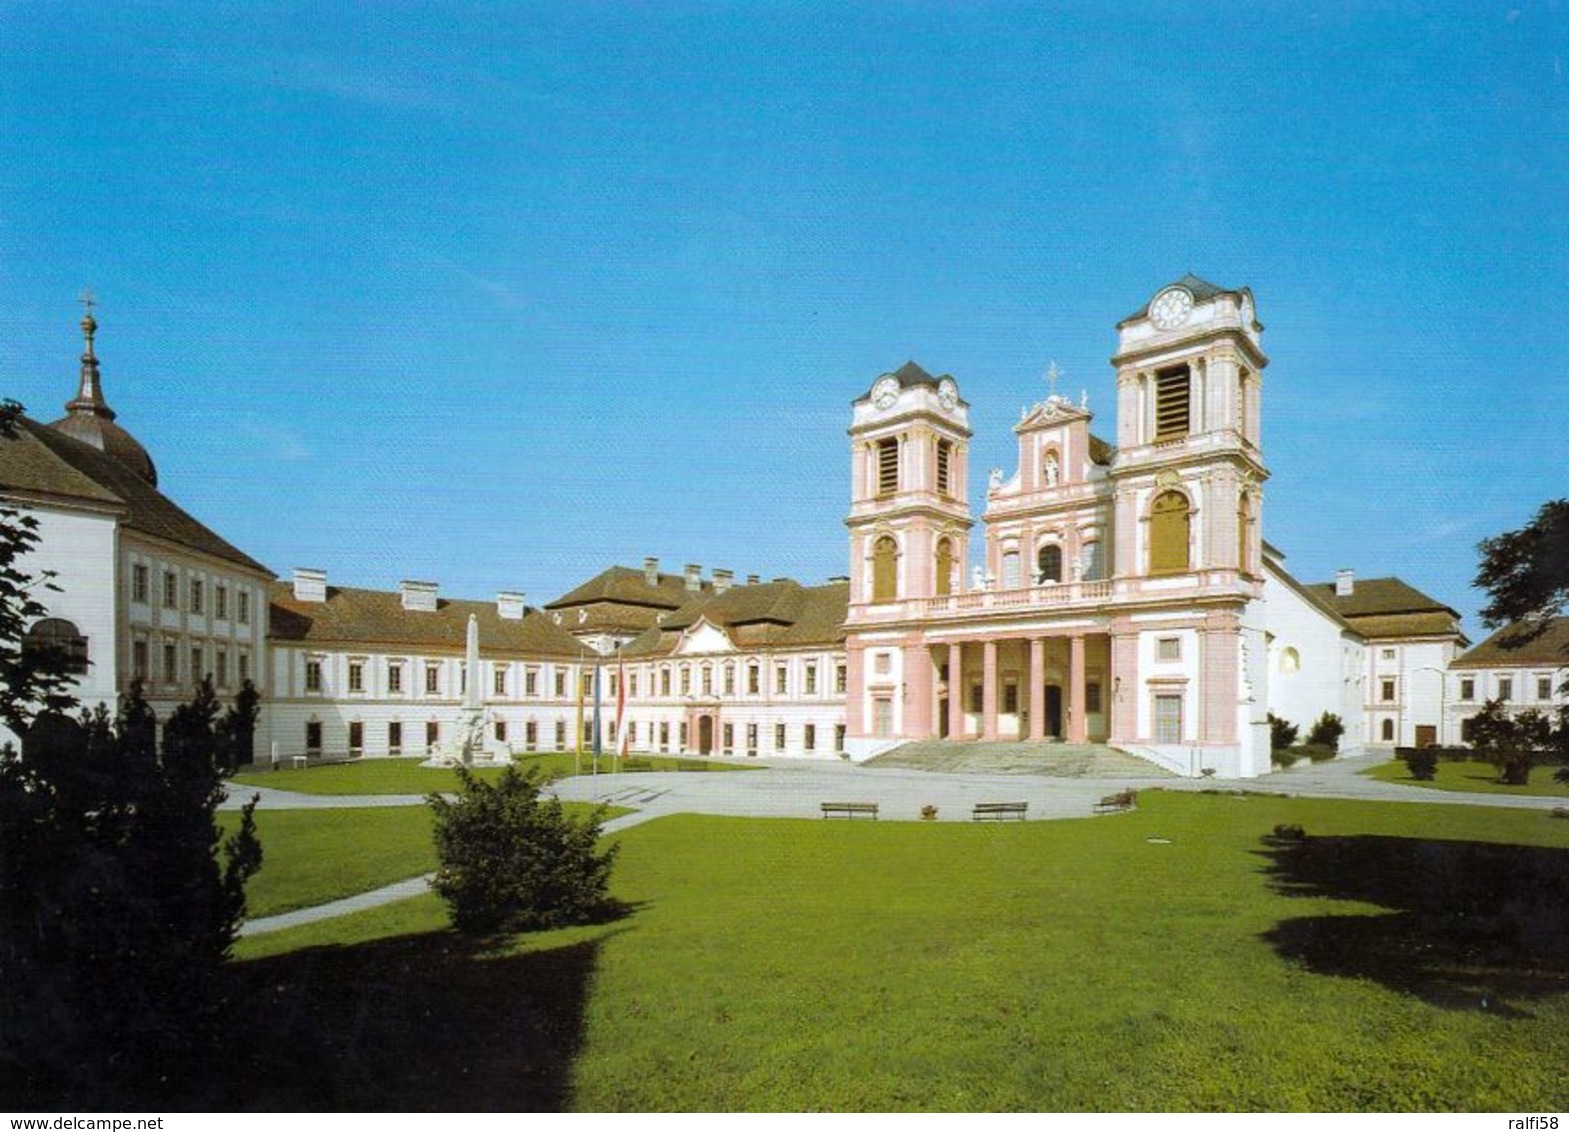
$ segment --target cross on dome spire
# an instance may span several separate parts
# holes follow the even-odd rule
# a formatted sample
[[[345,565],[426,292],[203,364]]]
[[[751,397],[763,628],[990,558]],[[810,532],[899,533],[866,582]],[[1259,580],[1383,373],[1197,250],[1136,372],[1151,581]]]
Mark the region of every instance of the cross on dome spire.
[[[80,325],[84,336],[84,351],[81,357],[79,388],[76,397],[64,405],[69,413],[89,415],[111,420],[116,416],[103,397],[98,363],[94,349],[94,338],[97,326],[91,310],[96,305],[96,299],[91,289],[83,289],[78,300],[86,309]]]

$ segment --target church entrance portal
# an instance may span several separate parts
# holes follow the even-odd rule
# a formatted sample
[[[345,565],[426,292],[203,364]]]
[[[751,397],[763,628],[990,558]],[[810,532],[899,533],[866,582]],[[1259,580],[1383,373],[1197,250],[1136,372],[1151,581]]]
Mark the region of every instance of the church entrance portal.
[[[1046,685],[1045,690],[1045,735],[1049,738],[1061,738],[1063,733],[1062,704],[1062,689],[1060,685]]]

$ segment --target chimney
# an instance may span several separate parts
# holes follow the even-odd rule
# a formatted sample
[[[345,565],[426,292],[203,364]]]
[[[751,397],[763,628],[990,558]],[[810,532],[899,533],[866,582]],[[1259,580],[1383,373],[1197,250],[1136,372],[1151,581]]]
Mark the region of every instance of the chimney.
[[[697,564],[686,564],[684,571],[686,592],[691,593],[698,593],[701,589],[701,566]]]
[[[326,601],[326,571],[306,568],[296,568],[293,572],[293,595],[296,601],[320,603]]]
[[[1354,594],[1354,572],[1350,569],[1341,569],[1336,571],[1335,578],[1335,596],[1340,597],[1346,597]]]
[[[498,593],[496,599],[498,617],[504,620],[523,620],[525,612],[525,594],[521,592],[502,591]]]
[[[760,581],[760,576],[756,574],[748,574],[746,580],[746,584],[750,586],[758,585]]]
[[[659,584],[659,559],[655,557],[644,557],[644,581],[647,586],[654,587]]]
[[[731,587],[734,575],[732,570],[716,568],[713,571],[713,589],[715,594],[723,594]]]
[[[403,609],[411,611],[434,612],[438,606],[437,595],[438,583],[421,581],[403,580],[400,586]]]

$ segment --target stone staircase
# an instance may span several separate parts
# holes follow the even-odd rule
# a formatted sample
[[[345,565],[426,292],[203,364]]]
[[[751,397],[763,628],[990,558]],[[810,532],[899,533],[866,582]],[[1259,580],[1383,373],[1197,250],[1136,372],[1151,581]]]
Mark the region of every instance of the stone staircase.
[[[944,740],[910,742],[871,759],[862,765],[873,769],[892,768],[975,774],[1012,774],[1075,778],[1139,779],[1177,777],[1169,771],[1143,759],[1101,744],[1072,744],[1057,742],[951,742]]]

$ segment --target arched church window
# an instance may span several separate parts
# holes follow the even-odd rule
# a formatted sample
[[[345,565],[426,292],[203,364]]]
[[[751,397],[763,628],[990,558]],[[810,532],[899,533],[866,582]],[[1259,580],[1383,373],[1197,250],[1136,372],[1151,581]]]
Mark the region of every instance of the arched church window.
[[[1063,561],[1061,547],[1055,543],[1040,547],[1037,560],[1037,584],[1056,583],[1063,581],[1062,570]]]
[[[1281,674],[1293,674],[1300,671],[1300,653],[1293,647],[1287,647],[1280,654],[1278,668]]]
[[[87,638],[81,634],[74,623],[60,618],[46,618],[35,623],[22,639],[23,653],[36,661],[48,657],[54,657],[67,673],[74,675],[86,674],[89,662]]]
[[[1151,509],[1150,532],[1150,574],[1180,573],[1189,570],[1190,510],[1187,498],[1179,491],[1166,491],[1155,498]]]
[[[897,598],[897,543],[892,536],[884,535],[875,540],[873,552],[873,601],[891,601]]]
[[[940,538],[937,544],[935,559],[935,580],[934,593],[939,596],[952,594],[953,549],[951,540],[947,538]]]
[[[1019,588],[1020,583],[1020,556],[1017,550],[1007,550],[1002,557],[1002,588],[1007,589]]]

